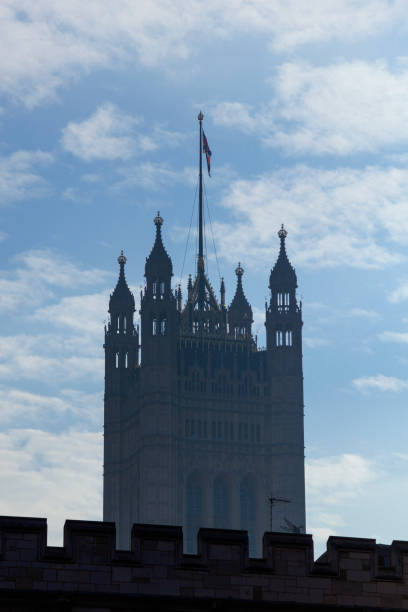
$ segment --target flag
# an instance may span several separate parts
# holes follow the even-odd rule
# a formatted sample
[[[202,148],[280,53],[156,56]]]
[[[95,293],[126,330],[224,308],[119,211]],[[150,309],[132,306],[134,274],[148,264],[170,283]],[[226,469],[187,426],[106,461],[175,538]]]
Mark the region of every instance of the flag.
[[[210,149],[209,148],[207,139],[203,130],[203,152],[205,153],[207,162],[208,174],[210,176],[211,176],[210,172],[211,168],[211,157],[212,153]]]

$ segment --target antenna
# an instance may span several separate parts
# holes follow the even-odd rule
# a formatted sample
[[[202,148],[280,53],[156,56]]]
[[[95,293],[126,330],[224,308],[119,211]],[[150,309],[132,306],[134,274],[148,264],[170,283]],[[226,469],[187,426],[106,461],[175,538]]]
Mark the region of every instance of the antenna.
[[[199,244],[197,264],[198,283],[198,304],[199,310],[203,310],[204,308],[205,281],[204,280],[204,264],[203,241],[203,187],[202,164],[202,123],[204,116],[200,110],[198,117],[199,123]]]
[[[284,521],[287,525],[281,525],[281,529],[287,532],[292,533],[298,533],[298,534],[302,533],[302,529],[304,529],[304,525],[297,525],[295,524],[285,517],[284,516]]]
[[[292,500],[280,497],[275,497],[271,495],[268,499],[269,499],[270,507],[270,531],[273,531],[273,506],[277,504],[278,503],[292,503]]]

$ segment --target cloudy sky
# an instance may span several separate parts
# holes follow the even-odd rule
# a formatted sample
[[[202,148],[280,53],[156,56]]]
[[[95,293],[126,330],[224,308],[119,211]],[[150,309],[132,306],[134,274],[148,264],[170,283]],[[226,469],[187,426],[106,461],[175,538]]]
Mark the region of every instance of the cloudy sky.
[[[174,265],[176,283],[194,269],[194,232],[186,248],[190,219],[195,220],[198,110],[203,109],[205,130],[212,150],[213,177],[204,183],[213,227],[207,222],[208,267],[213,286],[218,287],[220,274],[226,278],[228,300],[232,300],[237,261],[245,267],[244,286],[255,312],[254,330],[263,345],[263,305],[268,293],[268,275],[278,253],[277,231],[282,221],[288,229],[287,250],[297,271],[304,315],[305,416],[308,532],[313,533],[318,552],[330,534],[377,538],[382,543],[408,538],[404,507],[408,501],[408,46],[408,13],[405,0],[222,0],[86,1],[2,0],[0,4],[0,473],[0,513],[49,517],[49,542],[61,544],[64,518],[102,519],[103,330],[109,293],[116,281],[120,248],[128,255],[127,278],[137,296],[143,280],[144,259],[153,243],[153,217],[159,209],[166,222],[162,231]]]

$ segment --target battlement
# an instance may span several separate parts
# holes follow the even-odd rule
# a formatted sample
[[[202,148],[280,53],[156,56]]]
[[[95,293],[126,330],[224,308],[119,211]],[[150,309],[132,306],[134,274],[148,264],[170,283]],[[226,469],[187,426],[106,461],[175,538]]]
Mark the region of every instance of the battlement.
[[[61,594],[69,595],[71,610],[78,604],[83,610],[98,606],[108,611],[123,599],[141,598],[166,599],[170,610],[172,603],[190,602],[190,611],[201,601],[201,609],[207,609],[205,602],[253,602],[254,611],[264,602],[274,603],[274,607],[290,603],[290,608],[309,609],[354,606],[362,609],[408,609],[408,542],[395,541],[389,546],[379,545],[372,539],[329,537],[327,550],[317,561],[313,561],[313,541],[311,535],[272,533],[265,533],[263,540],[263,558],[248,558],[248,535],[245,531],[201,529],[198,535],[198,555],[183,554],[183,536],[181,527],[146,525],[133,525],[130,550],[117,550],[114,523],[67,520],[64,529],[64,545],[60,547],[47,546],[47,519],[11,517],[0,517],[0,605],[8,603],[22,602],[37,598],[55,603]]]

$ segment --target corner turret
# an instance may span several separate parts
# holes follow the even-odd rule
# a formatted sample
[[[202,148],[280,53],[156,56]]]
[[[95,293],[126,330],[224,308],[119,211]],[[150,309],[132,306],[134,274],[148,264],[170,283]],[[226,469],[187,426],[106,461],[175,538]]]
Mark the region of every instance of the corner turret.
[[[285,241],[288,233],[282,224],[278,234],[280,241],[280,251],[277,261],[270,274],[269,286],[271,293],[270,302],[266,306],[266,315],[267,349],[274,354],[278,351],[275,364],[278,369],[288,370],[295,368],[300,369],[302,355],[301,346],[301,330],[302,326],[301,307],[297,302],[296,296],[297,280],[296,273],[287,256]],[[289,353],[281,352],[289,350]]]
[[[156,234],[154,244],[150,254],[146,259],[145,269],[146,285],[146,293],[162,300],[166,294],[168,296],[171,289],[170,285],[173,272],[171,259],[167,253],[163,244],[161,232],[161,227],[163,223],[163,219],[159,211],[154,219],[154,223],[156,227]]]
[[[138,359],[139,345],[138,330],[134,325],[135,299],[127,284],[124,269],[127,260],[122,250],[118,260],[120,268],[118,281],[109,301],[109,308],[110,320],[105,331],[105,366],[106,388],[107,392],[113,391],[117,393],[119,386],[123,384],[122,373],[132,371],[138,366]]]
[[[141,301],[142,361],[142,365],[153,363],[166,363],[166,359],[170,359],[169,351],[173,337],[176,331],[177,300],[171,289],[172,262],[163,245],[161,230],[163,220],[159,211],[154,219],[156,230],[155,241],[149,257],[146,258],[145,269],[146,286]]]
[[[128,326],[133,327],[133,315],[135,311],[135,302],[134,297],[127,284],[124,270],[127,259],[122,250],[120,255],[117,260],[120,267],[119,277],[115,288],[110,297],[109,304],[109,312],[111,316],[110,328],[115,333],[119,333],[126,332]]]
[[[237,278],[237,285],[235,295],[228,310],[229,332],[236,338],[240,338],[251,337],[251,327],[253,320],[253,316],[252,309],[244,293],[242,283],[242,278],[244,271],[239,262],[235,271]]]
[[[295,271],[288,258],[286,251],[285,241],[288,233],[283,224],[282,224],[278,234],[280,241],[280,250],[278,258],[275,265],[271,271],[269,282],[269,287],[273,295],[277,295],[280,291],[292,294],[294,297],[294,293],[297,287],[297,277]]]

